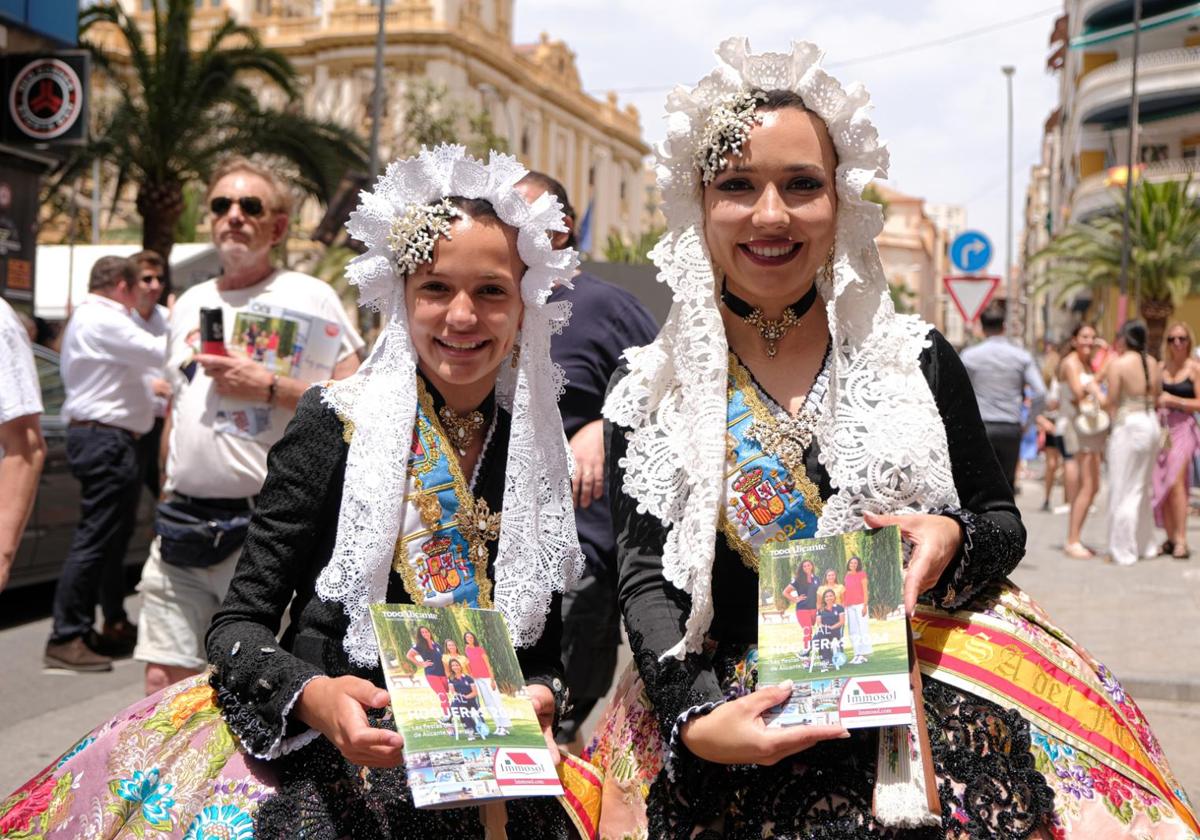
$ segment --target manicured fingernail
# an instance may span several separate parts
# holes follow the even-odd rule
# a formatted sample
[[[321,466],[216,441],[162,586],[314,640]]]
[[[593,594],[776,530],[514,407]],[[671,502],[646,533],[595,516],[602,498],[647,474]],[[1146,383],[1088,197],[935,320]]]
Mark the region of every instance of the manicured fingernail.
[[[786,690],[790,692],[793,688],[794,684],[793,680],[787,679],[779,684],[778,688]]]
[[[851,733],[848,731],[844,731],[843,733],[839,735],[839,739],[847,739],[851,737]]]

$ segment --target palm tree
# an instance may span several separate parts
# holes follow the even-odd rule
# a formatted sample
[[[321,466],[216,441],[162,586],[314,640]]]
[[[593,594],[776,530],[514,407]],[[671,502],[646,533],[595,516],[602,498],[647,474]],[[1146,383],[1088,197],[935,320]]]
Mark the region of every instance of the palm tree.
[[[117,167],[117,195],[127,183],[137,183],[136,207],[143,220],[143,246],[168,256],[175,241],[176,224],[185,210],[184,186],[205,181],[218,160],[232,153],[265,155],[291,170],[290,178],[302,191],[324,201],[334,192],[342,175],[351,167],[366,168],[364,141],[342,126],[305,117],[299,110],[299,77],[285,56],[263,46],[256,31],[227,18],[215,29],[202,50],[193,53],[188,45],[195,0],[160,0],[154,4],[154,39],[149,45],[133,19],[114,4],[89,6],[80,13],[81,37],[104,25],[114,27],[123,43],[121,52],[111,53],[84,38],[98,70],[109,77],[118,99],[91,142],[65,164],[52,186],[70,182],[98,159]],[[265,107],[249,83],[280,90],[289,104],[283,111]]]
[[[1150,348],[1156,353],[1167,321],[1187,296],[1200,290],[1200,206],[1189,196],[1190,178],[1185,182],[1174,181],[1155,183],[1143,180],[1133,188],[1131,197],[1129,278],[1136,297],[1138,312],[1147,322]],[[1069,227],[1033,257],[1032,261],[1050,261],[1046,278],[1039,288],[1055,287],[1059,302],[1077,290],[1102,290],[1118,286],[1122,254],[1123,222],[1119,212],[1095,217]]]

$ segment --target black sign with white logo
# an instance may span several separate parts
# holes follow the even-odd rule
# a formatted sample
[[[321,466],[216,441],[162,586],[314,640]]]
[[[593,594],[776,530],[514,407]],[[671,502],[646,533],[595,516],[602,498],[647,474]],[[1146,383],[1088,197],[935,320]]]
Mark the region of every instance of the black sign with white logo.
[[[4,82],[5,98],[2,128],[3,139],[9,143],[42,144],[79,143],[85,141],[87,131],[86,108],[88,77],[88,59],[84,52],[72,52],[44,55],[15,55],[4,58]]]

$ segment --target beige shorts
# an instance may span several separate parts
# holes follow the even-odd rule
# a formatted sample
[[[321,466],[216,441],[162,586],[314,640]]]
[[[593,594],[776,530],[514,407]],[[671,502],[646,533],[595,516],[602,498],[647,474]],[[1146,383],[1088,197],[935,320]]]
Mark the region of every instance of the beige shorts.
[[[152,542],[137,590],[143,596],[138,626],[138,639],[133,655],[139,661],[202,671],[207,665],[204,638],[213,616],[225,597],[241,553],[240,549],[219,564],[205,568],[173,566],[161,561],[160,542],[158,537]]]

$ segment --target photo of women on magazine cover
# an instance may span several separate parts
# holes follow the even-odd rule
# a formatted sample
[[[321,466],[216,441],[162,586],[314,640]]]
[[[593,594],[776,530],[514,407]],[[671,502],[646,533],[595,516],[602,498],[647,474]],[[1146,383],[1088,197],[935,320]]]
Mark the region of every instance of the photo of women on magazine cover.
[[[811,679],[815,673],[834,672],[840,677],[888,673],[906,669],[906,644],[903,621],[895,621],[902,613],[902,580],[898,547],[891,532],[879,531],[846,534],[841,537],[784,544],[763,550],[760,562],[761,590],[759,632],[759,650],[782,651],[781,661],[770,663],[779,679]]]
[[[491,746],[546,747],[526,694],[522,675],[501,617],[496,612],[448,608],[436,609],[407,607],[390,614],[386,621],[376,621],[392,703],[409,751],[421,751],[460,747],[470,743]]]

